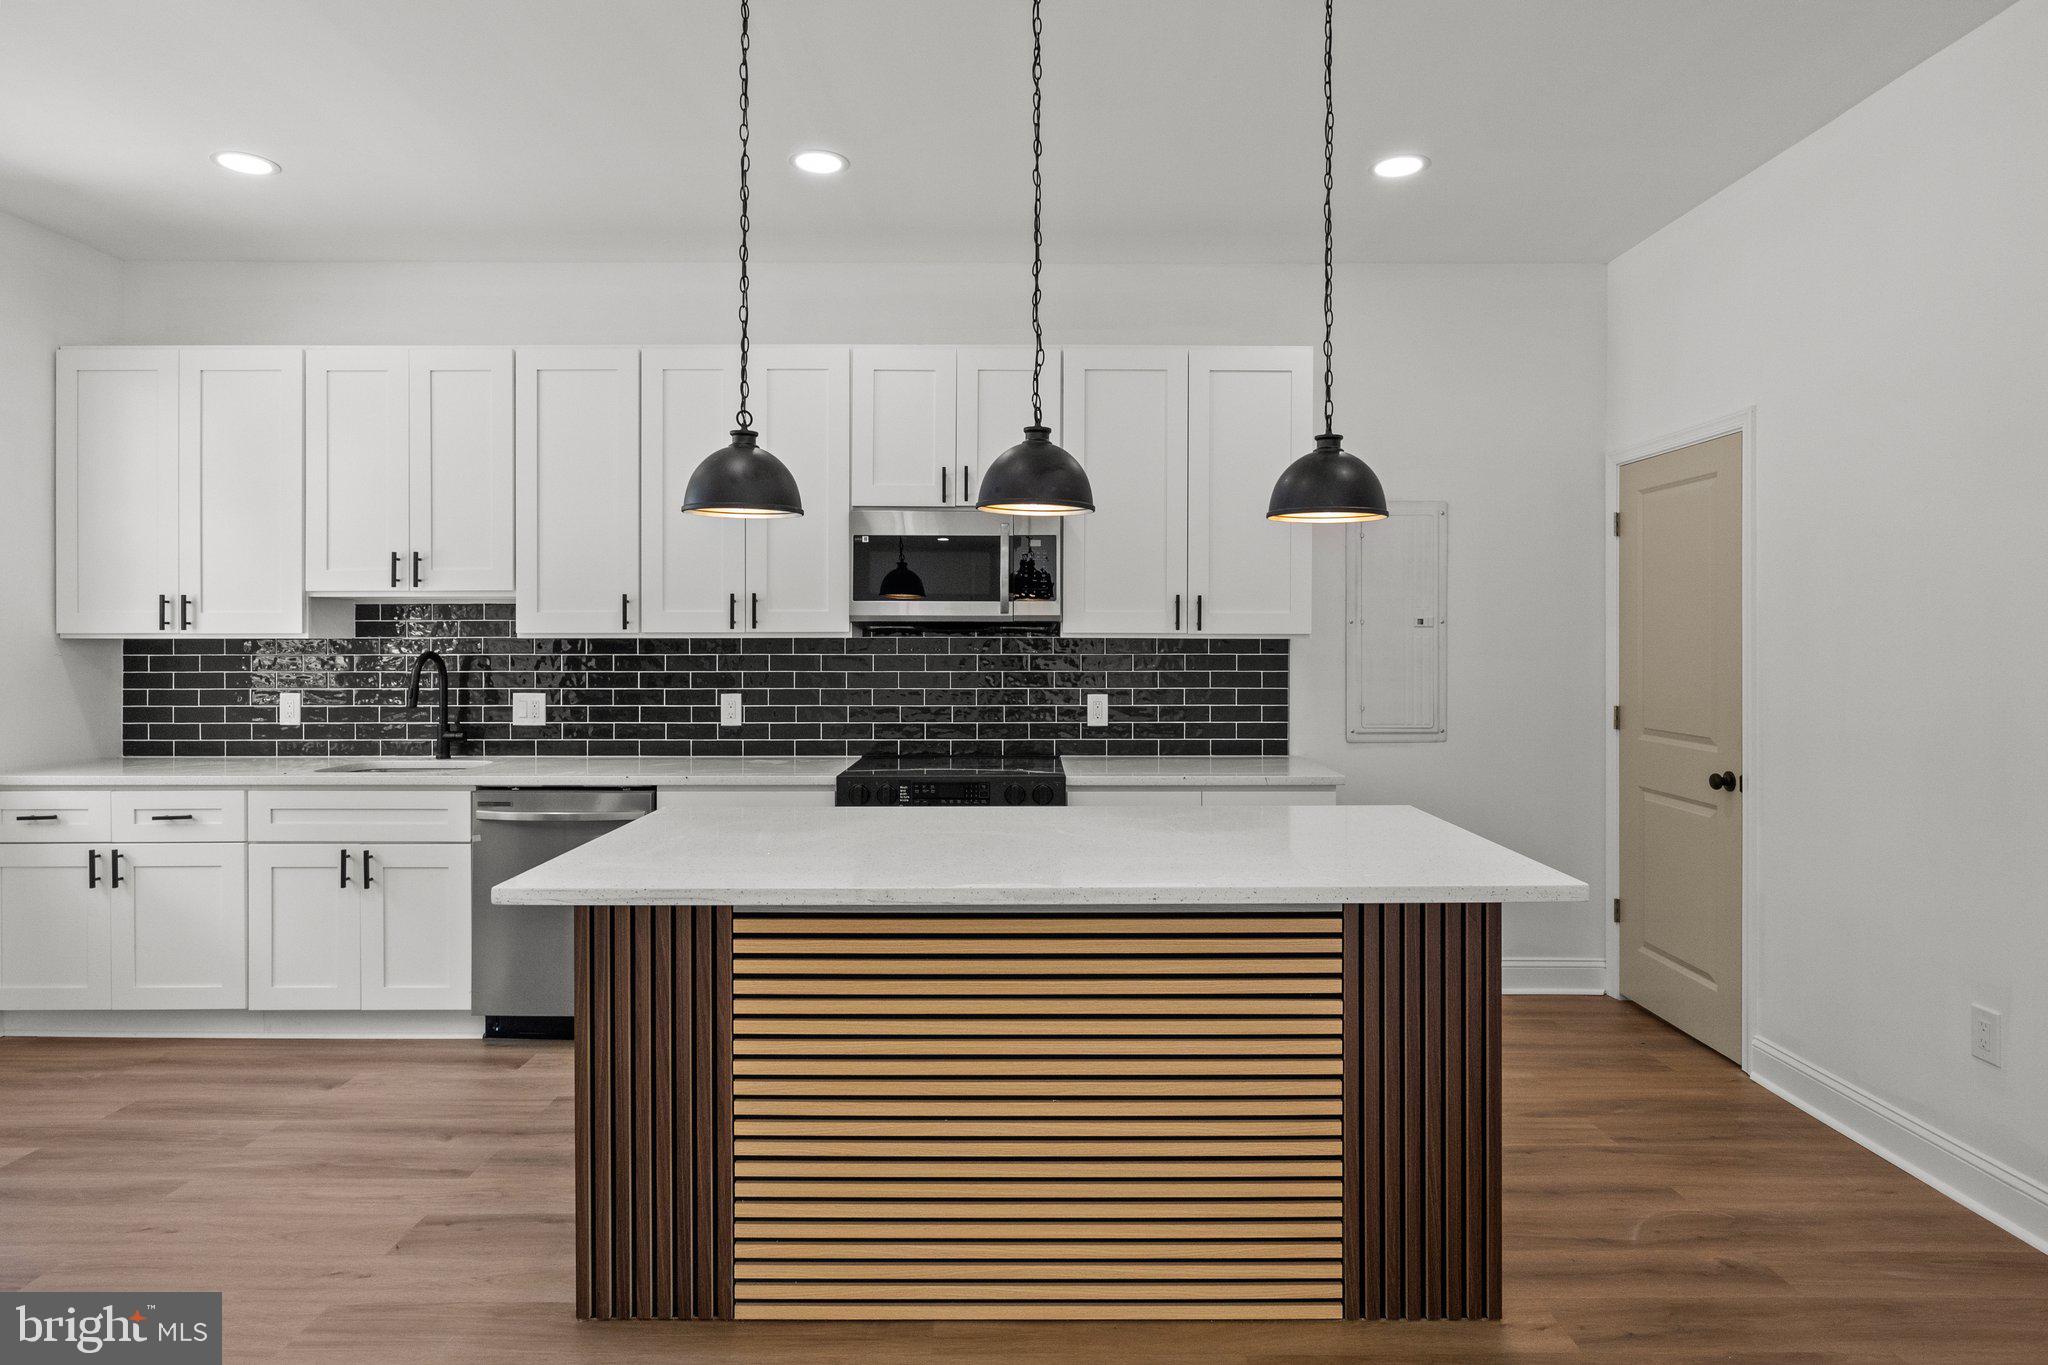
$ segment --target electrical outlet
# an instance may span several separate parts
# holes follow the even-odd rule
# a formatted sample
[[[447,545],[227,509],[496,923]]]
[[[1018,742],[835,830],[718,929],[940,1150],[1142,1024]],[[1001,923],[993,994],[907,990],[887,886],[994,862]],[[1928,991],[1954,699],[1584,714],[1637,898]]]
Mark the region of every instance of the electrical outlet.
[[[278,697],[278,716],[277,723],[282,726],[302,726],[302,694],[297,692],[281,692]]]
[[[539,726],[546,724],[547,698],[545,692],[514,692],[512,699],[512,725],[517,726]]]
[[[743,725],[743,694],[735,692],[720,694],[720,726],[725,727],[736,727]]]
[[[1974,1058],[1994,1066],[2002,1066],[2002,1016],[1999,1011],[1980,1005],[1973,1005],[1971,1009],[1971,1053]]]
[[[1108,694],[1096,693],[1086,694],[1086,724],[1092,728],[1108,725]]]

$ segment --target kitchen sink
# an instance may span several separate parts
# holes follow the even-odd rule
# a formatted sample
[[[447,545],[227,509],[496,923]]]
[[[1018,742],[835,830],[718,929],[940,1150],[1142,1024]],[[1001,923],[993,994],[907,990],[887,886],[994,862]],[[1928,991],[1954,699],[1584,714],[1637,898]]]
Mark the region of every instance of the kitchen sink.
[[[429,772],[464,770],[488,766],[490,760],[476,759],[375,759],[323,766],[316,771],[324,773],[359,774]]]

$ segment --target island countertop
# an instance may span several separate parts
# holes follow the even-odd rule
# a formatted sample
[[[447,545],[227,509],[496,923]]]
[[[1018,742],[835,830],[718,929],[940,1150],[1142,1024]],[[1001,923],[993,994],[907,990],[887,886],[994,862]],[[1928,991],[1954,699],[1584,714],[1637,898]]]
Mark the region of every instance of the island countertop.
[[[493,888],[498,904],[804,906],[1223,905],[1584,900],[1587,884],[1410,806],[1150,807],[832,809],[795,812],[774,809],[668,810],[645,817]]]

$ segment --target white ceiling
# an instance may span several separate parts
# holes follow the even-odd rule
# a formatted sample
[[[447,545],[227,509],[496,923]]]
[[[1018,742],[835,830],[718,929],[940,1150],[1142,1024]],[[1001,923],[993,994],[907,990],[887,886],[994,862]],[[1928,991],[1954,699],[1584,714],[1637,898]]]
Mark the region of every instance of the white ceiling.
[[[725,0],[0,0],[0,207],[127,259],[698,260],[727,258],[735,232],[736,1]],[[2004,8],[2011,0],[1338,0],[1339,252],[1347,261],[1606,261]],[[1315,0],[1046,0],[1047,255],[1067,261],[1298,262],[1319,257],[1320,5]],[[755,244],[761,258],[828,261],[994,261],[1028,256],[1028,7],[1024,0],[754,0]],[[258,181],[216,170],[207,158],[218,148],[251,149],[284,163],[285,175]],[[854,167],[832,181],[800,175],[785,158],[805,143],[844,150]],[[1376,182],[1365,170],[1379,155],[1412,148],[1435,159],[1414,181]]]

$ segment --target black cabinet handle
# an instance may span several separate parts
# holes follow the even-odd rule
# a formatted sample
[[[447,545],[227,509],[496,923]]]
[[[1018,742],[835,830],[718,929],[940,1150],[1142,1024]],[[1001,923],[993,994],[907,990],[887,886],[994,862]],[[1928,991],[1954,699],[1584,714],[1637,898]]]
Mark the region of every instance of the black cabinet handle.
[[[361,852],[362,866],[362,885],[366,888],[375,885],[372,873],[371,850],[365,849]]]
[[[110,887],[119,888],[123,883],[121,875],[121,863],[122,855],[118,849],[113,849],[110,856],[111,870]]]
[[[169,595],[159,594],[159,609],[158,630],[164,631],[169,629]]]
[[[630,628],[629,610],[630,600],[630,594],[621,593],[621,624],[620,629],[624,631]]]
[[[959,500],[962,505],[972,502],[971,465],[963,464],[959,484]]]
[[[149,817],[154,822],[182,822],[196,820],[196,815],[188,813],[179,814],[162,814]]]
[[[750,593],[750,629],[759,630],[759,593]]]
[[[728,630],[737,630],[737,592],[729,593]]]
[[[1203,594],[1197,594],[1195,598],[1194,627],[1196,631],[1202,630],[1203,610]]]
[[[350,853],[344,848],[340,853],[340,878],[339,883],[340,887],[346,889],[349,885],[349,865]]]
[[[179,599],[179,629],[184,630],[191,629],[190,608],[192,599],[188,595],[180,594]]]
[[[1174,613],[1173,628],[1178,631],[1181,627],[1182,607],[1182,594],[1176,594],[1174,601]]]
[[[1725,771],[1720,773],[1710,774],[1708,781],[1711,789],[1733,791],[1737,789],[1739,779],[1736,774],[1731,771]]]
[[[401,553],[395,550],[390,553],[390,587],[395,589],[400,587],[400,575]]]
[[[53,813],[18,814],[14,818],[19,822],[54,822],[60,819],[59,815]]]
[[[99,851],[91,848],[88,852],[88,885],[89,889],[97,887],[99,882],[98,869]]]
[[[948,468],[942,465],[939,471],[939,476],[942,505],[949,501],[947,481],[948,477]]]
[[[411,586],[418,589],[422,584],[421,553],[415,550],[411,555]]]

